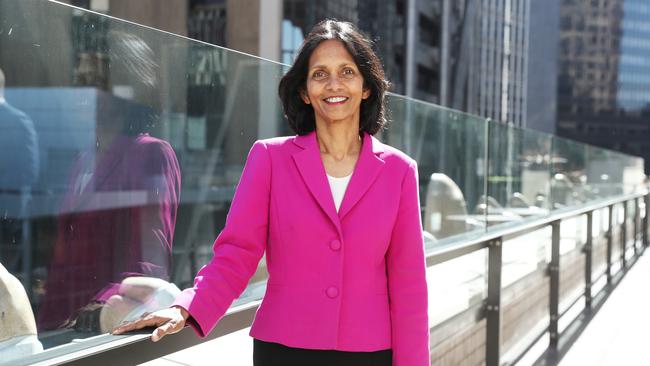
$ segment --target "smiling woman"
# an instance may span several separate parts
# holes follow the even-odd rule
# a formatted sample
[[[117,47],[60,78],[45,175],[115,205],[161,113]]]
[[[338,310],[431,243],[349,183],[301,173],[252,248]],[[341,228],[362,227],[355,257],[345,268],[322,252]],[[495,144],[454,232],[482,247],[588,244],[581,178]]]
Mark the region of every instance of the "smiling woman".
[[[358,100],[354,100],[346,107],[349,112],[356,108],[359,115],[359,130],[373,135],[386,126],[384,99],[385,94],[390,84],[386,79],[380,60],[371,48],[371,42],[365,37],[350,23],[327,20],[316,25],[305,40],[291,68],[280,82],[279,93],[289,124],[297,134],[302,135],[315,130],[319,110],[317,105],[306,101],[306,98],[323,98],[340,96],[330,89],[338,87],[352,88],[349,92],[358,91]],[[342,97],[353,97],[350,95],[342,95]]]
[[[416,162],[404,153],[377,140],[373,135],[386,126],[384,98],[388,85],[380,62],[367,39],[350,23],[327,20],[318,24],[307,37],[293,65],[280,82],[279,93],[289,125],[297,135],[258,140],[251,149],[227,217],[226,225],[214,243],[212,260],[199,271],[193,287],[178,296],[172,308],[145,315],[140,320],[118,327],[116,334],[146,326],[156,326],[152,340],[179,331],[187,322],[201,336],[206,336],[215,326],[235,298],[241,294],[265,252],[269,277],[264,297],[249,333],[254,339],[253,359],[255,366],[281,365],[286,366],[318,365],[429,366],[428,301]]]
[[[300,91],[303,102],[311,105],[314,111],[317,124],[335,123],[340,122],[358,123],[360,118],[360,103],[369,97],[371,91],[364,86],[364,80],[354,61],[341,42],[334,40],[329,40],[323,42],[314,52],[310,58],[309,73],[306,90]]]

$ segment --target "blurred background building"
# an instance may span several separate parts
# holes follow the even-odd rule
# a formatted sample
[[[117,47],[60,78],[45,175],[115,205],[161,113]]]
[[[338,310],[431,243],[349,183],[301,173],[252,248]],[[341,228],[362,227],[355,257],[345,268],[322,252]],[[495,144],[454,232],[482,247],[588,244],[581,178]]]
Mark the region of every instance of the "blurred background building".
[[[646,161],[645,172],[649,172],[648,161],[650,154],[650,57],[650,3],[642,0],[579,1],[563,0],[561,6],[561,25],[557,129],[558,135],[623,152],[644,157]]]
[[[354,22],[375,41],[394,92],[521,127],[537,130],[644,157],[650,163],[650,79],[647,75],[650,67],[650,5],[643,0],[552,0],[546,1],[516,0],[340,0],[323,2],[308,0],[168,0],[163,7],[157,0],[67,0],[71,4],[229,48],[290,64],[309,28],[325,17]]]

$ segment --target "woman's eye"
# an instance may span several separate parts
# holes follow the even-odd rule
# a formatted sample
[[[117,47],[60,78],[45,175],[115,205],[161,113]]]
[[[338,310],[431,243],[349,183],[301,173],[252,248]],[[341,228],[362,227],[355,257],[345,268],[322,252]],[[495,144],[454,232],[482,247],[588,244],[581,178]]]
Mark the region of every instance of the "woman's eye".
[[[347,68],[348,69],[344,69],[343,72],[344,75],[349,76],[354,75],[354,70]]]
[[[325,77],[326,76],[324,72],[322,71],[317,71],[313,73],[313,77],[318,79],[321,78]]]

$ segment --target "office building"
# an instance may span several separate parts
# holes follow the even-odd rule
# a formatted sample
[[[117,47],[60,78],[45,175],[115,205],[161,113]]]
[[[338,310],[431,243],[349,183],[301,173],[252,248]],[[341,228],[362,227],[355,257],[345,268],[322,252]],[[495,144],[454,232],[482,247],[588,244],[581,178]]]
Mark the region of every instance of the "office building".
[[[563,0],[561,6],[561,35],[558,86],[558,135],[645,158],[647,173],[650,154],[650,126],[647,119],[650,114],[650,41],[650,4],[644,1],[634,0],[592,1],[573,1]]]
[[[527,109],[530,14],[530,0],[455,1],[445,0],[443,6],[442,62],[441,71],[442,77],[441,94],[442,104],[490,119],[525,127]]]

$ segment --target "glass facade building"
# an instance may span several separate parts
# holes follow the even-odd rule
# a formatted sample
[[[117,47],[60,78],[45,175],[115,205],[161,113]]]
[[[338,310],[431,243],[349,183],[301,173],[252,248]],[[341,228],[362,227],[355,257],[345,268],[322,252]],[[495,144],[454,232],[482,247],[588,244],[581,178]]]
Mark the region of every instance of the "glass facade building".
[[[618,67],[618,88],[616,96],[616,101],[619,109],[631,114],[648,111],[650,107],[650,79],[647,75],[650,68],[650,44],[647,40],[650,36],[650,4],[640,1],[626,0],[623,5],[622,34],[620,45],[621,51],[621,58]]]
[[[558,134],[567,137],[646,158],[650,157],[650,126],[647,121],[650,84],[647,77],[650,60],[646,38],[650,33],[650,11],[646,2],[631,0],[601,1],[566,1],[561,4],[561,28],[560,69],[558,80]],[[649,170],[647,161],[645,171]]]
[[[526,113],[529,47],[530,0],[495,0],[493,1],[452,1],[446,2],[445,16],[449,19],[445,22],[444,45],[447,65],[443,69],[445,87],[444,98],[446,105],[498,121],[510,123],[520,127],[525,127]]]

